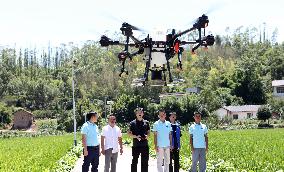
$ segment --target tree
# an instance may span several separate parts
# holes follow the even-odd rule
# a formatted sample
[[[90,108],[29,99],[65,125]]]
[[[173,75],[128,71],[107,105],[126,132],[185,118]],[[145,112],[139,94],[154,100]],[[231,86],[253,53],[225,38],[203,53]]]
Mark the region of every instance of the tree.
[[[181,124],[188,124],[190,122],[194,121],[193,115],[196,110],[197,112],[202,105],[200,102],[200,96],[195,94],[191,94],[184,97],[179,100],[180,102],[181,107],[182,111],[182,114],[180,114],[180,118]]]
[[[149,104],[149,100],[147,99],[143,99],[141,96],[137,95],[137,96],[123,94],[121,95],[120,95],[116,101],[113,106],[114,108],[114,113],[116,116],[118,122],[129,122],[136,118],[134,111],[137,107],[141,107],[146,111],[145,116],[146,117],[148,116],[147,111],[147,105]]]
[[[272,98],[273,99],[269,100],[269,104],[271,105],[271,111],[274,113],[276,113],[280,115],[280,117],[283,117],[284,113],[284,100],[280,99],[276,99]]]
[[[8,85],[10,80],[12,76],[11,72],[8,71],[4,66],[0,64],[0,97],[2,97],[6,91],[7,89],[7,85]]]
[[[12,108],[10,108],[4,103],[0,102],[0,123],[4,124],[8,124],[10,123],[12,119],[11,118]]]
[[[259,120],[261,120],[265,121],[271,117],[271,109],[269,105],[264,105],[260,107],[257,112],[257,116]]]
[[[236,67],[235,72],[233,76],[233,79],[235,83],[235,87],[233,88],[233,92],[237,97],[241,97],[243,100],[245,104],[265,104],[267,99],[264,89],[264,87],[261,76],[260,75],[259,68],[260,64],[259,64],[257,59],[253,57],[252,57],[244,56],[246,57],[242,57],[242,61],[239,61]]]
[[[269,66],[271,73],[271,79],[274,80],[279,80],[283,79],[284,75],[284,54],[282,54],[282,56],[271,57],[273,58],[271,62],[270,63],[270,68]]]

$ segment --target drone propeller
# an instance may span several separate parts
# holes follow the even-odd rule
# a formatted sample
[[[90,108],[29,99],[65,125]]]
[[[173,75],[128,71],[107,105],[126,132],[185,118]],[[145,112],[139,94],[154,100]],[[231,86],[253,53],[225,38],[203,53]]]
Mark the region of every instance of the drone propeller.
[[[224,1],[222,2],[220,2],[209,5],[210,6],[206,9],[208,10],[201,10],[204,12],[200,13],[207,16],[210,14],[210,16],[213,12],[214,13],[225,6],[228,3]],[[187,23],[182,27],[186,27],[191,26],[196,23],[198,23],[196,22],[200,19],[198,18],[196,18]]]
[[[136,26],[130,24],[126,22],[123,22],[122,27],[128,27],[132,29],[133,30],[144,31],[144,30]]]
[[[216,2],[218,3],[214,2],[214,4],[211,4],[209,8],[203,13],[206,15],[212,14],[213,12],[217,11],[222,8],[226,5],[227,5],[227,2],[225,1],[221,2]]]
[[[133,30],[142,31],[142,32],[146,32],[146,30],[141,28],[142,27],[136,27],[138,26],[131,25],[127,22],[119,17],[112,15],[106,12],[101,15],[105,16],[107,18],[116,22],[125,24],[125,26],[129,27]]]

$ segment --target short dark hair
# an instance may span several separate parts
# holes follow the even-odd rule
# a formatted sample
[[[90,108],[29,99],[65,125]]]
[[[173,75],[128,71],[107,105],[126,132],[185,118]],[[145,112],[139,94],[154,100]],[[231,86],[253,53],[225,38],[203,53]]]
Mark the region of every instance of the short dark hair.
[[[201,116],[202,116],[202,113],[198,111],[195,111],[194,114],[194,116],[198,114]]]
[[[161,108],[157,111],[160,112],[165,112],[165,109]]]
[[[87,116],[87,120],[90,120],[92,116],[97,116],[97,112],[93,111],[89,111],[91,112],[88,112],[86,116]]]
[[[111,115],[108,115],[108,119],[112,118],[110,117],[115,117],[115,118],[117,117],[113,114],[109,114]]]
[[[142,111],[143,113],[143,108],[139,107],[137,107],[134,111],[136,114],[138,111]]]

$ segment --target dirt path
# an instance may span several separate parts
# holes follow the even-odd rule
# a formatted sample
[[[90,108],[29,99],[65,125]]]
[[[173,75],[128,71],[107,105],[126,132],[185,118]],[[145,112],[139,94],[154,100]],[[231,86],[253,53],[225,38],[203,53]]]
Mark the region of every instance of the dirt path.
[[[132,157],[131,152],[131,148],[129,147],[124,147],[124,151],[123,155],[119,155],[118,157],[117,166],[117,172],[131,172],[130,166],[131,166]],[[155,158],[150,157],[149,162],[149,167],[148,171],[151,172],[155,172],[157,171],[156,162],[157,162]],[[81,168],[83,163],[83,157],[82,157],[77,160],[77,161],[74,168],[71,172],[81,172]],[[100,156],[100,160],[98,172],[102,172],[104,171],[104,156]],[[140,163],[140,159],[139,158],[138,165],[138,172],[140,172],[140,170],[139,168],[141,167]],[[180,172],[185,172],[181,170],[180,170]]]

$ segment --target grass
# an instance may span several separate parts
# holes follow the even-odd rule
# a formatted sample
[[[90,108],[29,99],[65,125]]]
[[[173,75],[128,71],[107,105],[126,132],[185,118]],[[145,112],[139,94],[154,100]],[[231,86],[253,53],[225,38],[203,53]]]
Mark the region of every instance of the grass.
[[[0,171],[6,172],[19,171],[19,172],[24,171],[48,171],[56,166],[56,162],[63,156],[68,152],[73,145],[73,135],[62,135],[60,136],[48,136],[40,137],[18,138],[20,137],[5,139],[0,139]]]
[[[213,131],[209,131],[209,151],[207,155],[207,171],[268,171],[273,171],[284,170],[284,131],[283,127],[278,129],[257,129],[241,130],[223,131],[217,130]],[[189,139],[188,132],[184,131],[181,141],[182,145],[180,153],[181,163],[182,168],[186,170],[190,168],[191,162],[191,152],[189,146]],[[153,133],[149,139],[149,143],[151,151],[151,155],[154,156],[155,155],[153,141]],[[129,141],[129,138],[125,135],[123,139]]]

